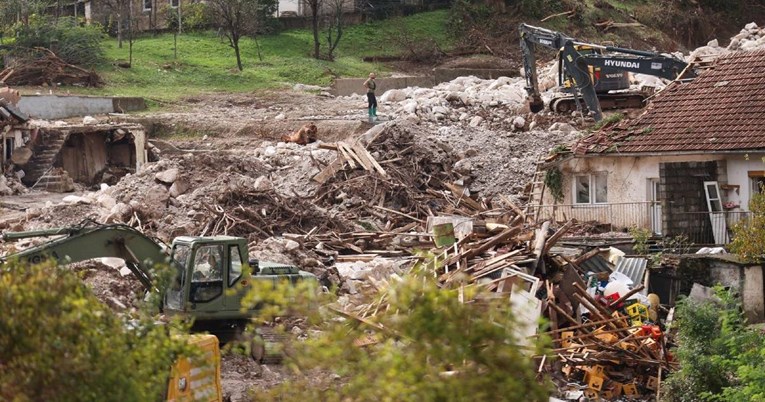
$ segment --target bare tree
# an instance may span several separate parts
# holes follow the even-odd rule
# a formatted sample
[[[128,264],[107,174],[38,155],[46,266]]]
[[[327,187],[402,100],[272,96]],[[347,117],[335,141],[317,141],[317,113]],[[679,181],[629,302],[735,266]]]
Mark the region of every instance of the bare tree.
[[[259,23],[259,0],[209,0],[210,9],[216,24],[229,41],[229,45],[234,49],[237,61],[237,67],[241,72],[243,69],[241,58],[239,42],[242,37],[248,34],[256,34]]]
[[[314,42],[313,57],[316,59],[320,59],[320,45],[319,32],[320,28],[319,19],[320,13],[321,13],[324,0],[305,0],[305,2],[311,10],[311,24]]]
[[[118,48],[123,48],[123,43],[124,35],[123,31],[126,20],[128,20],[127,16],[130,11],[131,5],[131,0],[106,0],[105,4],[111,11],[112,16],[116,21]]]
[[[343,13],[346,0],[326,0],[328,8],[325,20],[327,44],[327,57],[330,61],[334,59],[334,52],[343,34]]]

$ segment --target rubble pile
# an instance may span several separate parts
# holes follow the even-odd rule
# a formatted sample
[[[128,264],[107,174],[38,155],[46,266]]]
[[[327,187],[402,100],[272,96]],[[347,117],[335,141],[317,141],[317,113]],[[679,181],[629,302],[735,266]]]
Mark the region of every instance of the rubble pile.
[[[85,69],[65,62],[48,49],[40,48],[35,48],[25,57],[17,58],[15,62],[0,72],[0,81],[11,86],[53,86],[64,85],[88,87],[101,87],[104,83],[95,71]]]
[[[689,61],[703,62],[708,61],[735,51],[751,51],[765,48],[765,27],[759,27],[756,23],[752,22],[744,27],[738,34],[731,38],[727,47],[721,47],[717,39],[712,40],[705,46],[700,47],[691,52],[688,58]]]

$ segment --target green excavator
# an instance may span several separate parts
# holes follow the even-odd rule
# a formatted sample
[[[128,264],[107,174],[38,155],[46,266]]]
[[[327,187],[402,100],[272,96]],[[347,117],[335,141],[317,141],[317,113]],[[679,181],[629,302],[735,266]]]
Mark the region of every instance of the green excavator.
[[[168,315],[181,315],[194,318],[192,331],[205,331],[213,333],[225,342],[240,334],[255,312],[255,308],[242,309],[242,299],[251,287],[252,281],[279,281],[288,280],[294,283],[303,280],[316,281],[316,276],[290,265],[248,259],[247,243],[245,238],[228,236],[183,236],[175,238],[170,247],[127,225],[117,224],[104,225],[88,221],[71,227],[21,232],[6,232],[1,236],[4,241],[35,237],[63,236],[10,255],[0,258],[0,263],[14,259],[35,264],[51,259],[62,265],[103,257],[113,257],[123,259],[126,265],[148,291],[158,291],[162,296],[162,312]],[[166,289],[159,289],[154,273],[154,264],[168,264],[173,270],[173,277]],[[253,353],[258,360],[278,360],[280,356],[270,356],[266,349]],[[277,335],[262,327],[259,331],[267,344]]]

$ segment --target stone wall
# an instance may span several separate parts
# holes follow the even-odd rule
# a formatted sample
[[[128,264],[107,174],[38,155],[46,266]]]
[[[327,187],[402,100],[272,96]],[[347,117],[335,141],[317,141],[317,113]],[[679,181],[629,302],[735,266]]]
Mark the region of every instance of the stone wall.
[[[661,163],[659,167],[660,183],[660,198],[662,202],[662,231],[668,237],[692,233],[699,236],[698,243],[711,244],[715,243],[709,218],[707,214],[708,210],[703,182],[718,180],[718,166],[716,161],[709,162],[691,162]]]

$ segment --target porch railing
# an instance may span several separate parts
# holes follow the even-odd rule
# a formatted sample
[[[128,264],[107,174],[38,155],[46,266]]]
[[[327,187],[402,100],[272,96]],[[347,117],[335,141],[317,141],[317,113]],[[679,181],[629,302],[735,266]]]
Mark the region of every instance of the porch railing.
[[[685,235],[691,243],[702,245],[727,244],[731,237],[731,229],[736,223],[749,216],[750,212],[721,212],[717,213],[701,212],[678,212],[675,208],[671,211],[663,211],[660,202],[640,202],[611,203],[601,204],[572,204],[538,205],[531,207],[536,213],[537,221],[551,220],[555,222],[564,222],[574,218],[579,222],[588,222],[599,225],[603,231],[623,232],[632,227],[636,227],[649,229],[656,235],[667,236],[671,237],[681,235]]]

